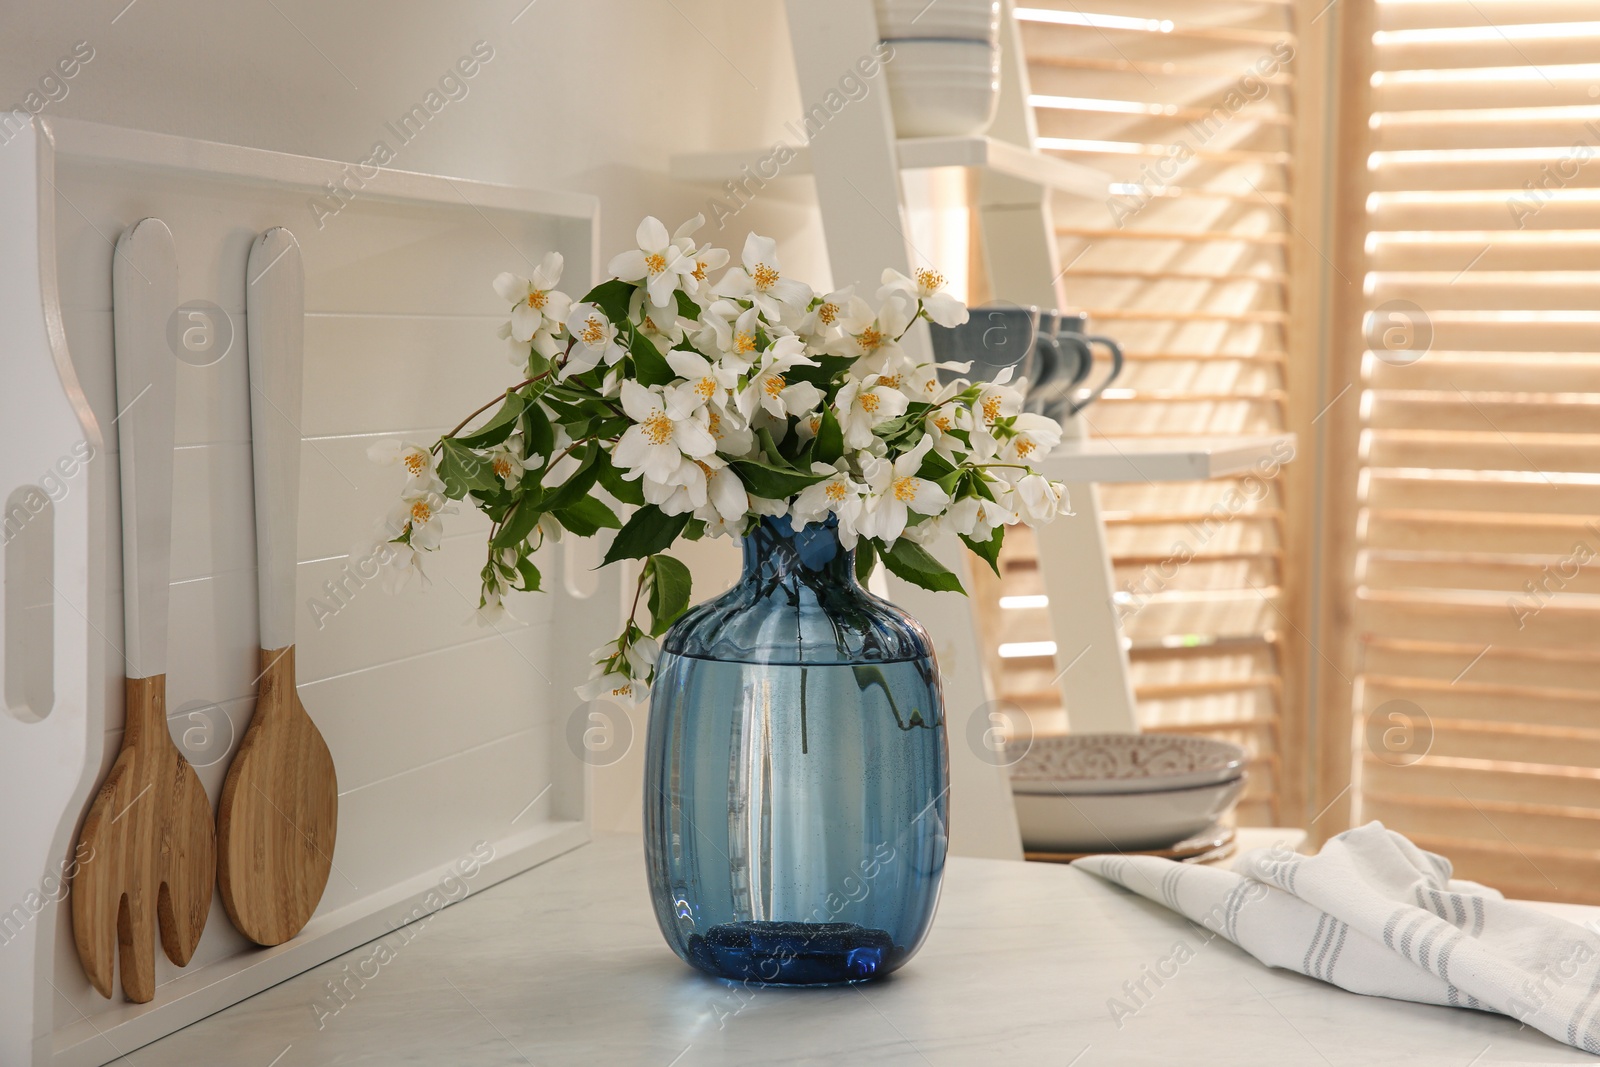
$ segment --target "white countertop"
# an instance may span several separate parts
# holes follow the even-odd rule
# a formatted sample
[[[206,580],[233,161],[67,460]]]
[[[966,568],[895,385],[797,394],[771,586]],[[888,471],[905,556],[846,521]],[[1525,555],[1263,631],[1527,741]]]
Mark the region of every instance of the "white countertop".
[[[692,1067],[716,1064],[1065,1065],[1140,1064],[1319,1065],[1404,1064],[1410,1067],[1597,1062],[1501,1016],[1357,996],[1295,974],[1268,969],[1220,938],[1210,941],[1182,917],[1067,866],[962,858],[950,859],[938,917],[923,950],[899,973],[867,986],[808,990],[748,989],[702,977],[669,952],[650,913],[639,838],[606,836],[141,1049],[127,1058],[136,1067],[289,1067],[360,1064],[478,1067],[521,1064]],[[1172,956],[1180,941],[1194,954],[1138,1004],[1122,988]],[[1108,1002],[1115,998],[1137,1011],[1116,1023]],[[344,1002],[334,999],[329,982],[345,980]]]

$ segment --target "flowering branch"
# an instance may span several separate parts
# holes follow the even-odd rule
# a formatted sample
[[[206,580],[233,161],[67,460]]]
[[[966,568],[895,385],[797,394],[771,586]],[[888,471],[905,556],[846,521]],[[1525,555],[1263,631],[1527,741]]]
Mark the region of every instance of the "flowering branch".
[[[638,247],[612,259],[609,278],[575,302],[557,290],[563,260],[551,252],[529,278],[502,273],[493,284],[512,312],[501,332],[522,380],[474,411],[430,446],[392,440],[373,447],[373,458],[402,465],[406,482],[382,532],[400,580],[421,572],[419,554],[436,548],[453,501],[467,501],[490,520],[478,619],[490,623],[503,616],[508,594],[541,588],[533,556],[547,540],[617,531],[604,562],[643,560],[630,612],[617,638],[598,649],[588,695],[641,699],[653,678],[659,638],[690,604],[690,571],[666,551],[679,539],[744,535],[765,517],[787,516],[795,527],[834,520],[843,546],[924,588],[960,590],[960,582],[923,547],[955,536],[995,568],[1006,525],[1043,522],[1069,512],[1064,489],[1029,465],[1059,443],[1059,424],[1021,409],[1026,382],[972,382],[957,376],[968,367],[920,361],[902,343],[917,321],[958,326],[968,315],[934,271],[884,272],[872,303],[849,288],[822,296],[782,272],[774,241],[751,234],[737,263],[712,282],[730,254],[695,242],[698,217],[670,235],[659,221],[647,217],[637,230]],[[498,404],[487,423],[466,428]]]

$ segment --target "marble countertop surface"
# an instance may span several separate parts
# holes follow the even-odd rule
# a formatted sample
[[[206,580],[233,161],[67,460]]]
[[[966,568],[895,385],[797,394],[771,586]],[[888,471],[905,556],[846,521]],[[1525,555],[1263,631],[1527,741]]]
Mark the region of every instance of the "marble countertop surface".
[[[1270,969],[1163,908],[1066,866],[959,858],[950,859],[937,920],[921,952],[900,972],[876,984],[815,990],[751,989],[702,977],[675,958],[657,931],[646,891],[640,839],[610,834],[127,1055],[134,1067],[288,1067],[363,1064],[469,1067],[589,1065],[660,1067],[749,1064],[873,1064],[927,1067],[1016,1064],[1092,1067],[1108,1064],[1348,1065],[1401,1064],[1411,1067],[1597,1062],[1503,1016],[1357,996],[1295,974]]]

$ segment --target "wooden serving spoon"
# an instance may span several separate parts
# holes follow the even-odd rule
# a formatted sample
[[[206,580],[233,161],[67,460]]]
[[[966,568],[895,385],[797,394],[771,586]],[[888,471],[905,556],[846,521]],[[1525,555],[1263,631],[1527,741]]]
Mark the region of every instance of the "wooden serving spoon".
[[[170,961],[184,967],[192,957],[209,914],[216,861],[211,805],[198,777],[172,741],[166,719],[165,690],[171,541],[176,359],[166,343],[165,322],[177,304],[177,264],[172,234],[159,219],[144,219],[120,237],[113,260],[114,324],[121,475],[126,679],[124,732],[120,752],[86,815],[76,854],[85,856],[74,877],[71,893],[74,941],[93,988],[109,999],[118,949],[124,995],[137,1004],[154,999],[154,926],[158,923],[162,946]]]
[[[247,324],[260,606],[260,682],[255,713],[226,777],[218,814],[219,890],[228,915],[241,934],[260,945],[278,945],[295,936],[311,917],[327,885],[335,844],[338,798],[335,768],[328,747],[300,702],[295,683],[294,637],[304,309],[303,266],[298,242],[286,228],[268,230],[254,243],[247,266]]]

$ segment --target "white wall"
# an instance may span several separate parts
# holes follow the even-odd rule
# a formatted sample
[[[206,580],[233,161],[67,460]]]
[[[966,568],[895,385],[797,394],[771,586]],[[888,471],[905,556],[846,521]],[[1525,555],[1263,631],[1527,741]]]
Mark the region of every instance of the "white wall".
[[[656,213],[670,226],[698,211],[716,190],[672,183],[664,175],[672,151],[772,144],[801,113],[781,0],[542,0],[449,5],[402,0],[329,3],[312,0],[254,0],[226,5],[187,0],[106,0],[70,3],[0,0],[0,111],[18,107],[119,125],[352,162],[365,159],[380,138],[396,149],[394,167],[513,184],[578,190],[601,197],[603,255],[629,245],[639,216]],[[750,228],[777,237],[786,269],[822,287],[830,282],[808,178],[768,188],[714,236],[736,254]],[[596,772],[596,823],[604,829],[638,826],[644,719],[641,711],[630,756]],[[494,53],[421,130],[405,145],[386,127],[420,102],[480,40]],[[700,594],[721,590],[726,575],[697,549]],[[63,80],[55,65],[83,40],[94,55]],[[507,261],[483,263],[484,284],[501,269],[517,269],[508,247]]]

